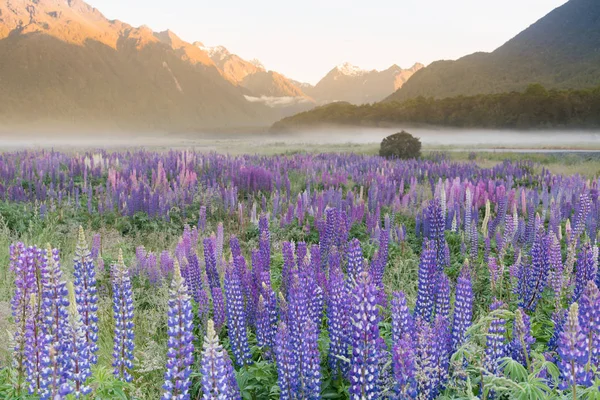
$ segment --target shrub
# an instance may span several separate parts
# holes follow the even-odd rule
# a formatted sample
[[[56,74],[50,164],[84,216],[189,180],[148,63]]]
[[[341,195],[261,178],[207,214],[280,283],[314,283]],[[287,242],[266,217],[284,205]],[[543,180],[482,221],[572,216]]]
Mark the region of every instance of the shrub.
[[[413,137],[410,133],[403,131],[387,137],[382,140],[379,154],[383,157],[392,158],[399,158],[403,159],[416,158],[420,157],[421,144],[420,139]]]

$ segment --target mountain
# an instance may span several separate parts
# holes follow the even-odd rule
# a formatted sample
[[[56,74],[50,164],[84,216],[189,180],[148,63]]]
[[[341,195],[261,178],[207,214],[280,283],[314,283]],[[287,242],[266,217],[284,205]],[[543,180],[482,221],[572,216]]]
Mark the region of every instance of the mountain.
[[[313,101],[292,81],[286,77],[274,71],[267,71],[260,61],[255,59],[247,61],[236,55],[231,53],[224,46],[206,47],[200,42],[196,42],[195,45],[206,52],[227,80],[248,90],[247,96],[259,99],[264,98],[276,100],[278,102],[283,99],[287,99],[289,103],[313,105]],[[266,101],[268,104],[272,105],[275,103]]]
[[[539,83],[550,89],[586,88],[600,84],[600,0],[571,0],[554,10],[509,41],[491,53],[476,53],[454,61],[441,61],[435,62],[415,74],[408,82],[387,99],[399,101],[420,96],[440,98],[462,95],[469,95],[523,90],[529,83]]]
[[[349,63],[345,63],[334,68],[322,79],[313,87],[306,86],[301,88],[320,104],[340,101],[344,101],[356,104],[370,103],[379,101],[388,96],[403,85],[415,72],[423,68],[422,64],[416,64],[412,67],[408,69],[403,69],[395,65],[385,70],[381,71],[371,70],[372,71],[363,70]]]
[[[246,92],[225,78],[207,52],[182,40],[170,31],[156,33],[144,26],[136,28],[122,22],[108,20],[99,11],[80,0],[0,0],[0,127],[61,127],[79,129],[83,127],[136,130],[193,130],[218,127],[262,126],[281,115],[261,104],[247,100]]]

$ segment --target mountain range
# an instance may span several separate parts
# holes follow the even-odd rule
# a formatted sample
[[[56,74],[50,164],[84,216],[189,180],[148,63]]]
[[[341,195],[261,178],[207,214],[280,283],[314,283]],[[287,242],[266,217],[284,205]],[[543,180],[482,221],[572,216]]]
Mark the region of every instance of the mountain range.
[[[0,128],[26,127],[34,129],[69,128],[79,130],[86,126],[109,129],[187,131],[212,128],[231,128],[265,126],[285,116],[334,100],[363,102],[381,98],[394,91],[396,82],[404,82],[409,73],[398,68],[380,73],[372,71],[363,76],[344,77],[342,70],[335,79],[338,85],[330,85],[331,73],[315,86],[296,82],[275,71],[268,70],[257,60],[246,61],[221,46],[209,47],[200,42],[188,43],[171,31],[155,32],[146,26],[134,27],[118,20],[109,20],[98,10],[80,0],[0,0]],[[362,93],[356,85],[366,86]]]
[[[417,63],[408,69],[403,69],[396,65],[382,71],[372,70],[363,70],[349,63],[345,63],[333,69],[313,87],[309,85],[303,86],[303,91],[322,104],[339,101],[343,101],[355,104],[361,104],[381,101],[395,91],[403,86],[413,74],[423,68],[423,64]]]
[[[524,90],[531,83],[539,83],[549,89],[579,89],[600,85],[600,0],[571,0],[552,11],[512,39],[491,53],[475,53],[454,61],[438,61],[419,71],[404,85],[392,95],[388,97],[387,101],[401,101],[420,96],[440,98],[462,95],[486,94]]]

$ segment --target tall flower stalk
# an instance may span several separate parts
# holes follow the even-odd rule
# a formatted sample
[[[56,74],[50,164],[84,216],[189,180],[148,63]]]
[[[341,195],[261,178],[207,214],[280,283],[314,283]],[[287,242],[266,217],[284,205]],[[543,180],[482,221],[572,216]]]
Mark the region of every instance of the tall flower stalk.
[[[90,349],[86,336],[87,330],[78,311],[79,306],[76,301],[76,289],[71,281],[69,284],[69,299],[70,303],[69,308],[70,347],[71,359],[69,378],[75,397],[78,399],[91,393],[92,389],[86,383],[87,379],[91,376]]]
[[[48,353],[50,357],[50,362],[44,374],[48,380],[45,390],[41,392],[41,398],[49,398],[64,397],[72,391],[67,381],[71,362],[68,307],[69,307],[67,284],[62,278],[59,253],[58,249],[53,249],[48,245],[43,261],[41,271],[42,293],[42,303],[41,307],[44,320],[43,327],[47,342],[50,348]]]
[[[166,370],[164,378],[162,400],[188,400],[190,396],[189,391],[191,383],[190,376],[194,358],[193,311],[190,296],[177,261],[174,260],[174,272],[169,293],[168,328],[168,345]]]
[[[352,309],[351,313],[352,331],[352,356],[350,370],[350,393],[353,399],[375,399],[380,397],[378,384],[380,372],[378,366],[379,353],[377,342],[379,335],[379,311],[377,307],[377,290],[373,284],[368,273],[364,272],[358,275],[357,283],[352,293]]]
[[[214,322],[209,320],[207,326],[207,332],[204,339],[202,357],[200,369],[202,374],[202,390],[204,399],[241,399],[239,388],[235,382],[235,377],[233,367],[227,353],[219,343],[218,337],[215,330]]]
[[[74,261],[74,276],[75,298],[77,306],[77,311],[81,318],[85,335],[85,340],[89,349],[90,363],[97,364],[97,357],[96,353],[98,350],[97,342],[98,338],[98,318],[97,314],[98,306],[97,304],[98,300],[96,283],[95,268],[92,257],[87,245],[85,235],[82,227],[80,225]]]
[[[133,369],[134,352],[134,312],[132,286],[130,280],[129,271],[124,262],[122,252],[120,249],[117,263],[112,266],[113,311],[115,326],[115,332],[113,352],[113,361],[114,375],[127,382],[131,382],[133,378],[130,371]]]

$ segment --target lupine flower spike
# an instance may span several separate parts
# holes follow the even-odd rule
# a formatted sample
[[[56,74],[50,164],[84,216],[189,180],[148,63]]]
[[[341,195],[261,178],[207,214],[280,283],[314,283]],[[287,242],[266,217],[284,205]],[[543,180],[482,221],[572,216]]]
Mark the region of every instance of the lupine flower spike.
[[[169,295],[168,328],[167,370],[164,379],[162,400],[188,400],[190,396],[189,391],[191,383],[190,377],[192,365],[194,361],[193,328],[193,314],[191,300],[177,260],[174,260],[174,272]]]
[[[132,382],[131,370],[133,369],[134,333],[134,312],[132,288],[128,269],[125,265],[121,249],[119,252],[117,264],[112,266],[113,309],[113,314],[115,322],[115,332],[113,354],[113,359],[114,375],[128,382]]]
[[[218,337],[215,330],[214,322],[209,320],[207,326],[207,333],[204,339],[202,358],[201,365],[203,398],[207,400],[218,399],[241,399],[239,388],[235,382],[233,366],[227,353],[219,343]]]

